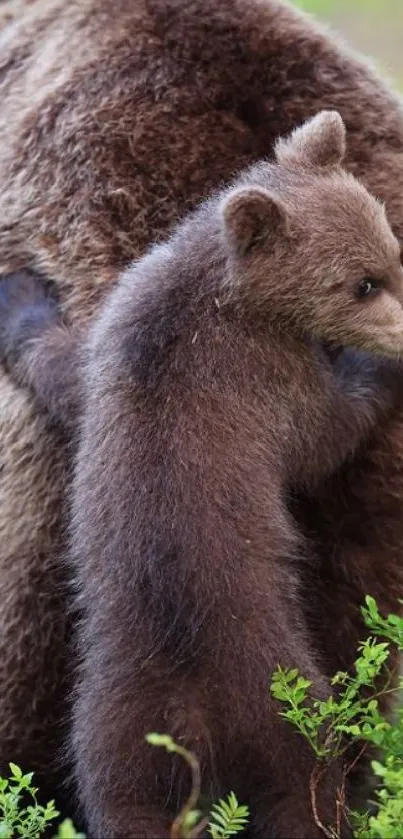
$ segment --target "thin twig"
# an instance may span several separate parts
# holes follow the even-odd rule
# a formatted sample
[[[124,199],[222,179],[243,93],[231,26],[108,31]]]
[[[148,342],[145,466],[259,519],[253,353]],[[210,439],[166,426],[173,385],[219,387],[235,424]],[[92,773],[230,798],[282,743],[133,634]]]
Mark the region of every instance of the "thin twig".
[[[341,818],[343,814],[347,822],[349,821],[346,811],[345,800],[345,796],[346,780],[349,774],[354,768],[357,763],[361,758],[366,749],[368,744],[365,742],[352,762],[343,770],[343,778],[341,787],[338,791],[338,796],[336,802],[336,825],[337,837],[341,837]]]
[[[190,768],[192,777],[192,784],[190,793],[184,805],[172,824],[170,834],[170,839],[186,839],[183,830],[184,824],[189,813],[196,808],[199,799],[201,788],[201,783],[200,766],[198,761],[194,754],[179,746],[175,749],[185,760]],[[190,836],[197,836],[193,830]],[[198,831],[199,825],[196,828]]]
[[[189,835],[189,839],[197,839],[197,837],[201,834],[204,829],[209,823],[209,819],[208,817],[204,817],[192,830]]]
[[[341,820],[342,812],[344,816],[346,815],[345,808],[345,795],[346,777],[347,773],[343,771],[342,785],[338,791],[338,795],[336,801],[336,831],[337,837],[341,837]]]
[[[362,746],[360,750],[354,759],[349,765],[345,771],[345,778],[351,772],[364,753],[368,746],[368,742],[365,742]]]
[[[319,766],[315,766],[311,774],[310,781],[310,785],[311,806],[315,822],[317,826],[328,839],[333,839],[334,835],[333,831],[329,830],[322,822],[319,817],[316,799],[316,790],[319,782],[327,770],[327,767],[320,769]]]

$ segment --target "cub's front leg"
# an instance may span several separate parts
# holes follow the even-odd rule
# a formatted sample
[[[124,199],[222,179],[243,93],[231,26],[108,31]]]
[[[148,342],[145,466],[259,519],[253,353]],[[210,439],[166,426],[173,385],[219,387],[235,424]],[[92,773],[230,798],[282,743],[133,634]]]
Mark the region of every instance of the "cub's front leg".
[[[81,403],[81,381],[82,343],[79,335],[63,324],[54,288],[39,275],[26,269],[0,278],[0,360],[15,383],[31,392],[39,408],[46,411],[54,421],[70,434],[74,430]]]
[[[367,442],[377,426],[387,421],[396,409],[403,405],[403,365],[395,359],[376,356],[346,348],[329,357],[329,353],[321,352],[320,348],[314,348],[313,378],[309,379],[306,372],[306,399],[309,409],[305,413],[299,409],[299,413],[295,416],[295,427],[299,429],[298,446],[295,453],[295,458],[290,461],[291,470],[289,478],[294,487],[303,487],[312,493],[321,482],[333,475]],[[310,419],[304,424],[304,415]]]

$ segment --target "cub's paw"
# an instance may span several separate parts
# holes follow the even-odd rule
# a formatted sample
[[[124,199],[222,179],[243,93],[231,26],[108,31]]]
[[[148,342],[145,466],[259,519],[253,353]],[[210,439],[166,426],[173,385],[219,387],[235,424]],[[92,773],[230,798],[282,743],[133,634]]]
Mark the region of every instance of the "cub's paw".
[[[345,391],[366,398],[370,401],[375,401],[386,409],[396,406],[401,406],[403,398],[403,363],[399,360],[372,354],[362,351],[345,348],[338,356],[332,366]]]
[[[333,372],[344,382],[345,386],[366,385],[377,382],[378,378],[378,371],[382,371],[394,367],[387,361],[385,365],[385,359],[372,355],[367,352],[347,347],[338,349],[332,354],[327,353],[328,358],[331,360]]]
[[[45,329],[59,321],[58,307],[56,297],[52,294],[50,284],[37,274],[26,269],[0,277],[0,361],[7,366],[16,363],[26,343],[35,337],[39,337]]]

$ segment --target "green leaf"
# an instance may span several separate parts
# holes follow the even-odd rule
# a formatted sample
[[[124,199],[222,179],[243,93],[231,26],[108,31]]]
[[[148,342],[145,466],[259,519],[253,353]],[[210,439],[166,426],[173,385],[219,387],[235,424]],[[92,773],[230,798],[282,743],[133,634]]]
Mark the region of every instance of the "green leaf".
[[[226,799],[221,799],[213,805],[210,815],[208,830],[213,839],[226,839],[243,831],[247,823],[249,815],[249,808],[245,805],[239,805],[236,797],[234,793],[230,792]]]
[[[57,835],[56,839],[85,839],[85,835],[82,833],[78,833],[75,829],[73,823],[70,819],[65,819],[59,826]]]
[[[167,750],[171,751],[175,746],[174,740],[170,735],[164,734],[152,733],[148,733],[145,737],[146,741],[152,745],[165,747]]]
[[[9,765],[11,772],[13,777],[19,780],[22,778],[22,771],[19,767],[19,766],[15,764],[10,762]]]

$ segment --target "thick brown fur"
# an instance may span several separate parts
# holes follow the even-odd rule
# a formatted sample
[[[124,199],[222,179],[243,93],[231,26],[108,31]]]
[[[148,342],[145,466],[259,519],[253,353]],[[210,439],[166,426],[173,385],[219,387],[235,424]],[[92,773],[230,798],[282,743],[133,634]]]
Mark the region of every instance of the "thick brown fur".
[[[42,407],[71,434],[78,424],[78,448],[72,499],[72,559],[81,607],[80,662],[73,718],[73,742],[77,784],[91,837],[168,837],[168,823],[187,788],[187,766],[170,768],[167,759],[144,742],[147,731],[166,730],[195,752],[202,767],[202,792],[214,798],[230,788],[251,805],[253,836],[309,839],[322,836],[310,803],[310,782],[316,755],[281,718],[269,694],[270,676],[276,666],[302,668],[320,698],[332,692],[306,628],[295,561],[303,545],[285,503],[291,488],[312,489],[350,455],[403,394],[403,374],[400,365],[373,363],[365,356],[340,357],[332,366],[318,349],[317,339],[390,352],[403,347],[403,276],[399,247],[388,226],[383,208],[340,165],[344,150],[344,127],[338,115],[324,112],[276,146],[276,164],[263,163],[244,173],[235,185],[207,203],[181,225],[166,243],[155,247],[123,275],[81,350],[73,332],[60,328],[55,305],[30,273],[14,274],[0,284],[0,354],[16,382],[28,385]],[[317,798],[318,813],[328,829],[334,826],[342,767],[334,766],[323,780]],[[362,296],[362,277],[374,290]]]
[[[403,117],[399,100],[366,66],[298,13],[280,3],[245,0],[155,0],[148,2],[117,0],[38,0],[25,4],[12,0],[3,7],[13,18],[0,34],[0,262],[2,272],[25,266],[42,271],[56,282],[64,307],[75,321],[88,320],[123,265],[142,254],[149,242],[161,236],[185,209],[245,164],[265,155],[275,138],[323,107],[337,108],[345,120],[348,133],[348,165],[385,202],[394,231],[403,242]],[[47,430],[46,418],[33,409],[29,397],[18,391],[5,374],[1,378],[0,453],[0,574],[2,595],[0,649],[0,763],[15,760],[28,769],[42,770],[47,780],[60,736],[59,696],[63,696],[66,634],[64,575],[58,559],[61,515],[60,495],[67,476],[63,448]],[[356,605],[370,588],[383,607],[391,608],[403,589],[401,565],[402,526],[401,499],[403,446],[401,420],[397,417],[381,430],[355,467],[329,489],[321,507],[323,563],[320,581],[322,611],[313,616],[320,636],[335,637],[343,625],[343,647],[338,643],[323,650],[327,668],[350,658],[362,625],[356,619]],[[354,534],[338,517],[346,508],[354,518]],[[340,494],[340,508],[334,506],[336,493]],[[371,539],[366,539],[371,515]]]

